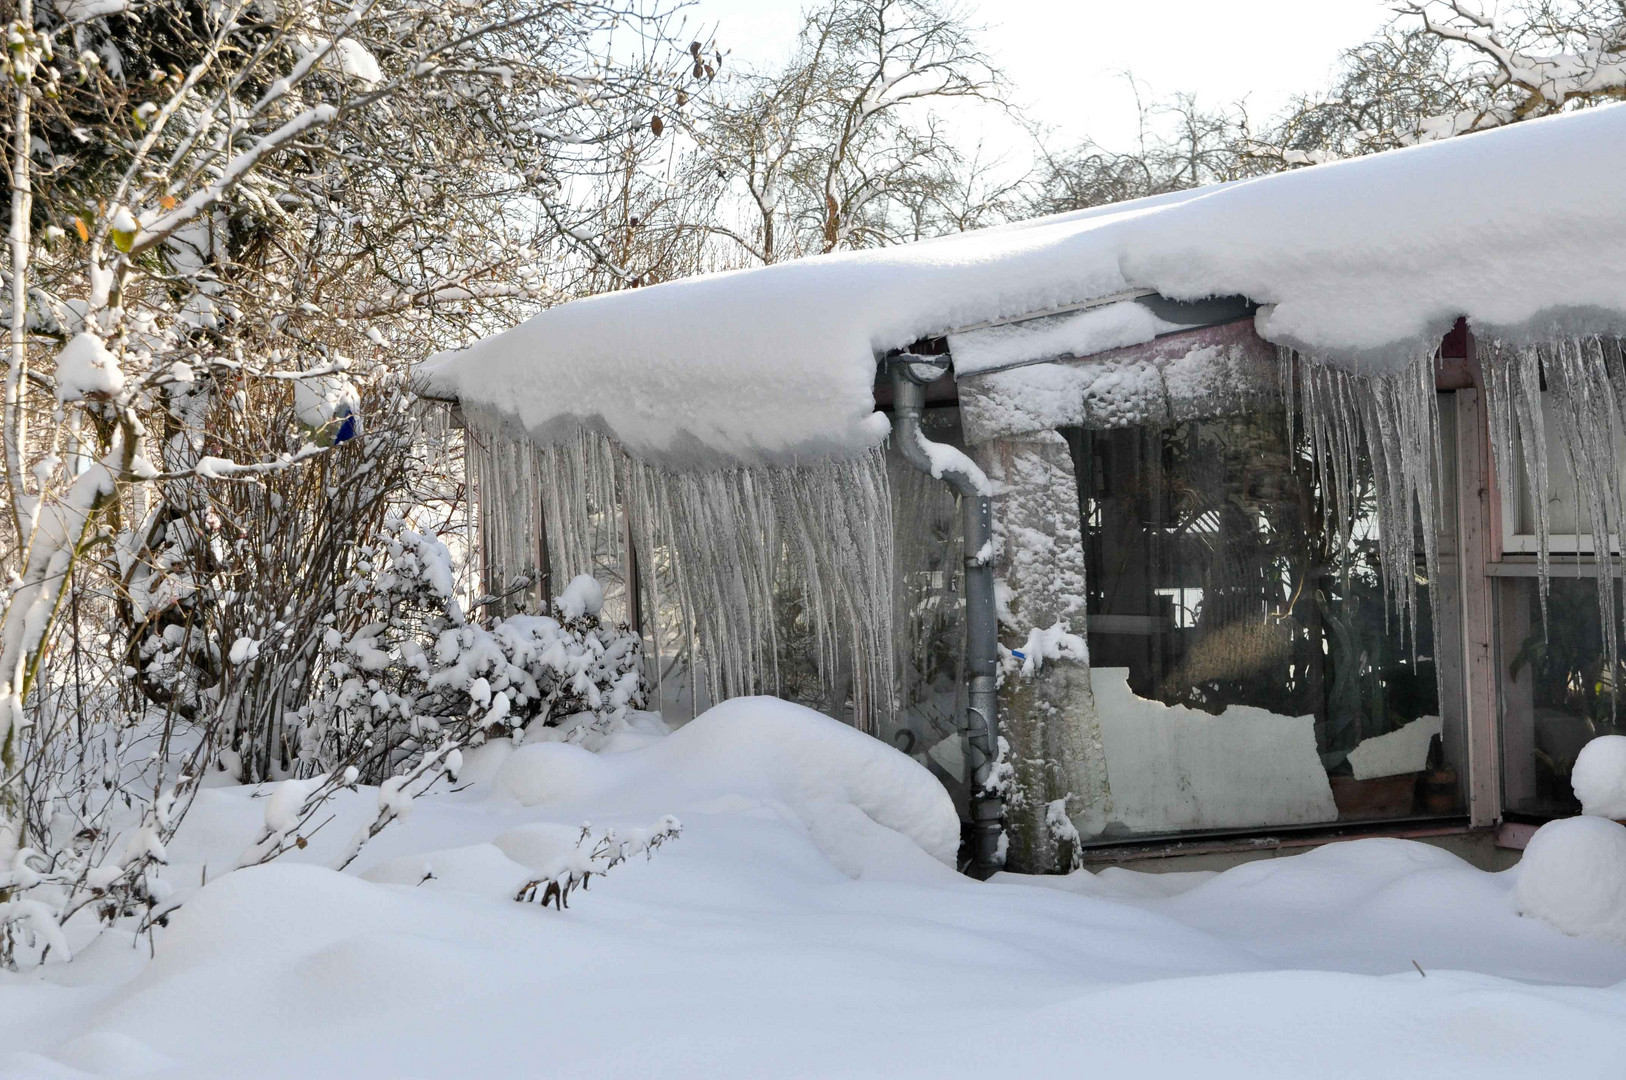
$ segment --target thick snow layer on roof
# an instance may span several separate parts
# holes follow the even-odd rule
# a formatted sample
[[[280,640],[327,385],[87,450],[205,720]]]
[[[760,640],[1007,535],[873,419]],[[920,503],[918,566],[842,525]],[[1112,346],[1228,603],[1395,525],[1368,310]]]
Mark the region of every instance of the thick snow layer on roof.
[[[468,349],[434,358],[426,371],[427,388],[490,409],[545,440],[585,423],[607,432],[640,456],[681,464],[715,459],[784,461],[807,455],[852,452],[882,439],[886,425],[871,413],[875,355],[927,335],[1142,288],[1179,300],[1241,294],[1263,305],[1255,320],[1261,336],[1349,366],[1386,370],[1433,343],[1462,315],[1482,334],[1527,339],[1626,329],[1626,197],[1626,106],[1612,106],[1278,175],[879,250],[843,253],[616,293],[562,305]]]

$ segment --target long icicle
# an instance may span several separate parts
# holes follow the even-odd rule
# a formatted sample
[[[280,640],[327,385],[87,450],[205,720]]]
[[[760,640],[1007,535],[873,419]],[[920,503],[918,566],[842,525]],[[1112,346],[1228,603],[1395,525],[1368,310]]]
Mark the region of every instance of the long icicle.
[[[536,572],[538,528],[546,528],[555,588],[574,575],[627,566],[625,544],[637,549],[641,582],[625,581],[626,588],[643,586],[655,663],[661,664],[661,642],[695,640],[690,670],[700,666],[711,701],[753,693],[806,694],[805,682],[788,683],[793,638],[806,642],[820,697],[809,701],[839,715],[850,706],[853,724],[871,733],[895,711],[893,509],[883,450],[877,447],[853,458],[780,467],[753,466],[706,472],[674,472],[631,458],[607,438],[588,433],[541,448],[505,429],[500,418],[469,409],[466,414],[482,512],[481,557],[491,581]]]
[[[1400,371],[1370,376],[1356,375],[1282,348],[1280,385],[1289,396],[1286,401],[1290,439],[1300,430],[1309,448],[1312,466],[1326,494],[1322,501],[1325,528],[1342,548],[1351,544],[1360,510],[1356,496],[1363,453],[1372,466],[1380,572],[1388,602],[1403,616],[1414,651],[1417,643],[1417,598],[1416,537],[1423,536],[1424,578],[1430,585],[1439,579],[1439,552],[1435,524],[1440,472],[1440,433],[1432,353],[1421,354]],[[1437,589],[1429,589],[1431,614],[1437,614]]]

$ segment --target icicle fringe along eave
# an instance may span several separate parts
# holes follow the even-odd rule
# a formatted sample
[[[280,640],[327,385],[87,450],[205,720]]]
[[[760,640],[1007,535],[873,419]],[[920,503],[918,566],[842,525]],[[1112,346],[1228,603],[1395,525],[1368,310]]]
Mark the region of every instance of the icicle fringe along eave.
[[[478,550],[488,584],[534,574],[533,603],[574,575],[635,563],[647,609],[644,629],[664,656],[664,643],[693,641],[710,699],[784,690],[790,631],[811,651],[830,710],[841,714],[850,698],[854,722],[871,731],[895,710],[893,510],[883,450],[789,466],[743,465],[706,472],[676,472],[632,458],[608,438],[588,432],[542,447],[520,434],[500,415],[466,408],[471,479],[480,516]],[[1317,475],[1325,479],[1324,525],[1343,547],[1351,543],[1361,454],[1371,461],[1380,571],[1386,595],[1416,643],[1418,585],[1440,580],[1436,516],[1444,493],[1433,350],[1418,353],[1404,369],[1382,374],[1356,374],[1284,347],[1278,351],[1280,384],[1291,439],[1302,439]],[[1478,340],[1493,463],[1504,505],[1517,506],[1514,478],[1522,470],[1534,508],[1544,623],[1550,557],[1548,440],[1561,455],[1593,537],[1619,537],[1626,528],[1626,488],[1616,464],[1626,457],[1626,360],[1615,338],[1588,336],[1531,344]],[[1608,664],[1615,670],[1623,625],[1614,577],[1598,573],[1598,597]],[[787,622],[787,603],[803,613]]]
[[[743,465],[710,471],[675,472],[634,458],[606,436],[582,430],[574,438],[539,446],[496,415],[465,407],[471,477],[480,514],[477,545],[488,590],[528,575],[539,583],[528,592],[533,606],[578,573],[608,578],[607,597],[620,599],[624,619],[629,591],[638,588],[657,680],[666,677],[668,650],[689,652],[687,667],[702,680],[710,701],[758,693],[807,697],[806,688],[786,682],[807,672],[785,668],[793,657],[812,662],[826,712],[849,713],[856,727],[873,733],[895,710],[893,607],[894,573],[892,506],[883,446],[853,457],[785,466]],[[637,583],[615,577],[629,565],[637,566]]]
[[[1537,535],[1539,591],[1543,625],[1547,626],[1551,555],[1549,444],[1556,443],[1593,541],[1593,565],[1610,694],[1617,694],[1622,616],[1617,598],[1619,585],[1610,567],[1626,530],[1626,484],[1622,483],[1621,463],[1626,460],[1626,361],[1619,338],[1587,336],[1534,344],[1512,344],[1494,339],[1481,344],[1478,357],[1483,371],[1493,457],[1503,506],[1518,509],[1515,481],[1519,470],[1525,477]],[[1555,423],[1546,423],[1549,410]]]
[[[1542,622],[1547,625],[1551,557],[1550,446],[1556,447],[1594,544],[1593,564],[1607,671],[1619,671],[1619,647],[1626,621],[1610,565],[1626,531],[1626,489],[1620,464],[1626,461],[1626,360],[1620,338],[1591,335],[1534,343],[1476,340],[1476,353],[1483,380],[1492,462],[1503,507],[1518,508],[1517,479],[1522,473],[1533,513]],[[1402,371],[1379,375],[1356,375],[1284,347],[1279,351],[1282,394],[1287,410],[1290,443],[1297,414],[1317,475],[1326,478],[1334,497],[1323,504],[1327,527],[1347,546],[1356,510],[1352,500],[1359,452],[1364,448],[1373,464],[1382,574],[1387,595],[1402,611],[1415,644],[1417,587],[1415,537],[1422,536],[1425,581],[1438,581],[1439,559],[1435,514],[1443,499],[1440,436],[1433,352],[1420,354]]]
[[[1362,451],[1371,463],[1380,571],[1387,600],[1405,619],[1408,639],[1415,653],[1417,638],[1417,537],[1423,540],[1424,581],[1439,581],[1439,548],[1435,521],[1441,492],[1440,427],[1432,351],[1419,354],[1402,369],[1385,374],[1357,375],[1284,347],[1279,350],[1281,391],[1290,445],[1297,446],[1299,423],[1316,477],[1332,496],[1322,500],[1323,526],[1348,551],[1360,510],[1356,503]],[[1438,589],[1428,589],[1432,616],[1438,616]]]

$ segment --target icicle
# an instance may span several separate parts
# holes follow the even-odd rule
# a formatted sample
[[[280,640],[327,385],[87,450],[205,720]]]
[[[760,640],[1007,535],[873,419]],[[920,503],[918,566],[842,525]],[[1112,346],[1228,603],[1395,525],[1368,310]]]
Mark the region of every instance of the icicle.
[[[1536,348],[1510,349],[1495,341],[1489,343],[1480,358],[1485,388],[1491,442],[1502,505],[1517,510],[1514,463],[1522,450],[1524,472],[1530,496],[1538,542],[1539,603],[1544,627],[1548,616],[1550,549],[1547,437],[1541,400],[1542,366]]]
[[[1626,452],[1626,367],[1619,340],[1591,337],[1515,347],[1496,340],[1486,343],[1480,359],[1485,378],[1495,464],[1504,505],[1517,507],[1513,492],[1514,463],[1521,451],[1538,535],[1538,559],[1542,616],[1546,624],[1550,568],[1548,439],[1556,440],[1574,485],[1576,509],[1585,511],[1588,532],[1593,537],[1599,612],[1611,687],[1617,670],[1622,624],[1617,602],[1612,549],[1626,530],[1626,492],[1618,466]],[[1554,421],[1549,432],[1542,403],[1543,387]]]
[[[1423,540],[1425,577],[1430,584],[1438,579],[1439,553],[1435,522],[1440,473],[1440,434],[1432,352],[1420,355],[1402,371],[1374,376],[1355,375],[1283,349],[1279,353],[1286,410],[1298,418],[1288,420],[1290,439],[1298,423],[1309,448],[1313,468],[1322,485],[1324,526],[1342,548],[1351,542],[1359,511],[1357,492],[1362,454],[1371,462],[1379,546],[1379,563],[1387,598],[1404,616],[1414,650],[1417,637],[1417,583],[1415,547],[1419,532]],[[1437,602],[1437,590],[1429,589],[1431,609]]]
[[[537,528],[544,527],[556,582],[585,572],[627,589],[642,587],[652,656],[658,670],[667,645],[689,642],[691,678],[703,667],[705,689],[713,701],[766,691],[806,700],[840,716],[850,700],[854,725],[872,732],[894,709],[892,512],[883,451],[878,448],[853,459],[784,467],[743,467],[721,471],[673,473],[627,456],[611,440],[588,433],[542,448],[500,430],[500,420],[470,416],[471,446],[480,443],[483,551],[488,565],[507,570],[536,552]],[[811,659],[816,695],[791,654],[804,646]],[[637,551],[639,582],[623,581],[628,542]],[[517,468],[508,455],[535,464]]]
[[[1623,623],[1612,566],[1611,547],[1626,530],[1626,490],[1618,464],[1626,458],[1626,360],[1618,340],[1592,337],[1516,346],[1493,340],[1480,345],[1492,455],[1503,505],[1517,509],[1516,475],[1522,468],[1534,517],[1542,620],[1547,621],[1551,555],[1548,439],[1557,445],[1575,489],[1575,502],[1594,541],[1599,610],[1609,671],[1616,671]],[[1439,554],[1433,518],[1439,491],[1439,430],[1431,357],[1424,355],[1400,373],[1361,378],[1282,350],[1280,382],[1291,414],[1294,404],[1318,476],[1333,490],[1324,504],[1327,528],[1346,544],[1355,517],[1354,488],[1361,451],[1370,458],[1376,487],[1381,568],[1387,595],[1405,611],[1414,642],[1416,629],[1415,537],[1421,533],[1428,581],[1436,580]]]
[[[474,547],[483,591],[503,595],[523,578],[533,582],[503,605],[509,608],[533,606],[541,597],[543,560],[540,539],[547,514],[542,504],[539,480],[539,453],[535,447],[503,437],[500,426],[473,415],[466,420],[465,463],[470,499],[479,510]]]

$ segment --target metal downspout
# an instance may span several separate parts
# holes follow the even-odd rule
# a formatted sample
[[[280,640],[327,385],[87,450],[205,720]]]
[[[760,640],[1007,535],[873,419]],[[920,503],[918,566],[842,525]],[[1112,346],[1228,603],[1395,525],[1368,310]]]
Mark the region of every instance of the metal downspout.
[[[934,460],[934,449],[951,450],[926,438],[921,429],[926,383],[936,380],[945,371],[941,357],[924,360],[906,355],[893,358],[891,367],[894,395],[893,436],[902,455],[910,465],[949,484],[960,497],[964,516],[965,593],[969,689],[965,736],[971,764],[972,876],[985,879],[1002,867],[1000,847],[1004,809],[1002,793],[991,783],[998,745],[997,679],[998,657],[998,628],[994,596],[992,506],[987,480],[975,466],[957,468],[946,454]]]

